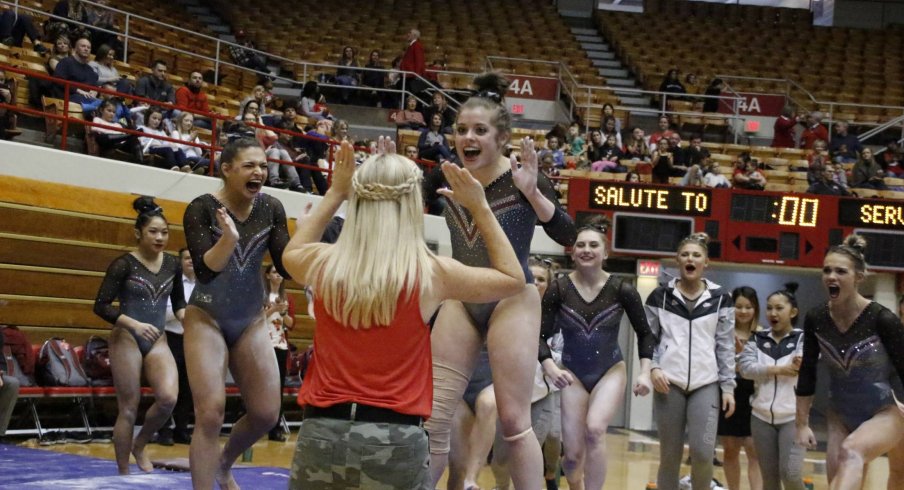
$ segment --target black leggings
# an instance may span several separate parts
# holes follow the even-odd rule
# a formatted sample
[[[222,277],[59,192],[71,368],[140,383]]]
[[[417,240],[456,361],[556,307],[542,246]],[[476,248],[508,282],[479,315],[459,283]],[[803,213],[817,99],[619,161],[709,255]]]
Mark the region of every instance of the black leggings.
[[[275,427],[274,425],[273,430],[279,428],[283,413],[282,402],[283,391],[285,387],[285,383],[287,372],[287,361],[289,350],[285,349],[274,348],[278,364],[280,384],[280,416]]]

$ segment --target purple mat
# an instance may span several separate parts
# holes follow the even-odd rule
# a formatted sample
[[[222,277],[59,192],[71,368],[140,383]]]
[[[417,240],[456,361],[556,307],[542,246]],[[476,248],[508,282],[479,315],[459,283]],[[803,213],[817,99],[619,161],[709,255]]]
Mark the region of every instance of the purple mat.
[[[190,474],[186,472],[175,472],[156,469],[151,473],[134,474],[127,476],[118,476],[115,461],[10,445],[0,444],[0,488],[39,488],[108,490],[121,489],[192,489]],[[269,467],[238,467],[232,471],[240,487],[252,489],[287,489],[290,471],[283,468]],[[140,473],[136,465],[132,465],[134,472]]]

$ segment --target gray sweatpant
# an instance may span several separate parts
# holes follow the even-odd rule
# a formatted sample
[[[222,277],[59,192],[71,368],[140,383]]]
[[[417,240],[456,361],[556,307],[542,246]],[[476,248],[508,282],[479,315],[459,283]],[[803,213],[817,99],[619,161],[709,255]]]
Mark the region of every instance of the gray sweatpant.
[[[673,385],[667,394],[654,393],[654,407],[660,442],[660,463],[657,480],[659,490],[677,490],[679,486],[680,468],[683,455],[685,428],[689,434],[692,485],[694,489],[709,489],[713,473],[712,461],[716,443],[720,397],[720,390],[716,382],[687,393]]]
[[[793,421],[778,425],[772,425],[754,416],[751,419],[751,431],[762,475],[764,490],[781,490],[784,485],[784,490],[804,490],[802,478],[802,465],[806,451],[795,443],[795,429]]]
[[[4,435],[6,431],[18,396],[19,386],[19,382],[17,378],[5,375],[0,375],[2,377],[3,385],[0,389],[0,436]]]

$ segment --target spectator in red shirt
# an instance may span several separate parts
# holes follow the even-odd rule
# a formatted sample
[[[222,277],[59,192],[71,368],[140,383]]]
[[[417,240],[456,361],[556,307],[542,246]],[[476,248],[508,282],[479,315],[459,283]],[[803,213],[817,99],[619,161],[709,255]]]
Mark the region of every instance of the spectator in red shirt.
[[[820,140],[829,141],[828,129],[820,123],[824,115],[819,111],[813,111],[806,117],[806,127],[801,135],[800,142],[800,147],[804,149],[812,149],[815,141]]]
[[[189,79],[185,86],[178,88],[175,94],[176,105],[193,111],[194,115],[194,126],[207,129],[211,129],[210,121],[208,117],[204,116],[198,113],[210,113],[207,95],[203,90],[203,76],[201,72],[197,71],[193,71],[190,75]],[[178,120],[181,111],[175,110],[173,120]]]
[[[784,107],[780,116],[774,123],[774,134],[771,146],[777,148],[792,148],[796,147],[795,140],[795,133],[794,129],[799,120],[799,118],[790,106]]]
[[[672,134],[670,121],[668,115],[661,115],[658,120],[658,131],[650,135],[649,144],[651,151],[655,151],[660,139],[664,137],[667,138]]]
[[[400,70],[404,72],[413,72],[423,77],[426,72],[426,65],[423,45],[419,39],[420,35],[420,31],[412,28],[407,37],[409,43],[401,60]],[[413,76],[405,73],[406,78]]]

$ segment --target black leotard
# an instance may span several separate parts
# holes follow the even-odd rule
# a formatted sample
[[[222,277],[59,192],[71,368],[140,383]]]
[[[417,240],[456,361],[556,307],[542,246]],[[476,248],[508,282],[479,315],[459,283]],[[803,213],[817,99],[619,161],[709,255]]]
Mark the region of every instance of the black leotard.
[[[652,359],[656,341],[648,324],[643,303],[634,287],[611,274],[596,297],[588,303],[581,295],[568,275],[558,278],[550,284],[543,298],[540,350],[540,362],[552,356],[546,341],[561,329],[564,340],[562,364],[575,374],[589,393],[613,365],[624,360],[618,344],[619,327],[623,314],[627,313],[638,339],[639,358]]]
[[[819,306],[809,311],[805,319],[803,355],[796,392],[798,396],[811,396],[815,393],[818,361],[828,364],[830,376],[830,403],[833,410],[838,414],[849,431],[853,431],[883,408],[894,404],[891,391],[896,390],[901,399],[900,381],[904,376],[904,327],[901,322],[891,311],[873,301],[863,311],[845,333],[841,333],[830,316],[828,305]]]
[[[283,267],[281,257],[289,239],[284,208],[276,198],[265,194],[258,194],[254,199],[252,210],[247,219],[241,222],[230,212],[240,236],[233,253],[224,269],[218,272],[211,270],[204,261],[204,254],[213,247],[222,234],[217,224],[216,211],[224,205],[211,194],[205,194],[193,200],[186,210],[184,218],[185,234],[198,282],[188,303],[205,310],[217,323],[229,347],[233,346],[248,326],[263,314],[264,294],[261,266],[265,252],[269,249],[271,259],[281,275],[286,278],[290,277]]]
[[[533,279],[527,264],[531,243],[538,218],[529,201],[515,186],[510,169],[485,187],[486,198],[490,207],[511,243],[524,271],[527,283],[532,283]],[[487,248],[469,212],[453,200],[449,200],[444,213],[449,228],[454,258],[466,265],[484,267],[491,266]],[[551,184],[545,175],[539,174],[537,184],[539,189],[555,206],[555,212],[552,218],[542,225],[547,234],[558,243],[565,246],[571,246],[576,238],[576,230],[573,220],[561,207],[555,197],[555,193]],[[497,303],[463,303],[478,329],[485,334],[488,328],[489,319]]]
[[[169,297],[174,312],[186,308],[183,289],[181,267],[178,259],[168,254],[164,254],[160,269],[155,275],[131,253],[127,253],[114,260],[109,266],[96,298],[93,312],[114,326],[120,315],[125,315],[137,321],[152,325],[163,332],[166,320],[167,297]],[[130,331],[137,343],[141,354],[146,355],[154,344]],[[112,306],[113,300],[119,298],[119,307]]]

